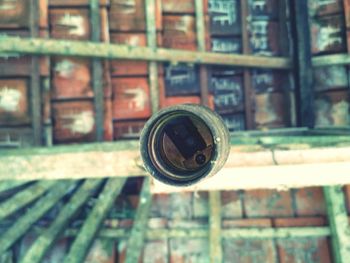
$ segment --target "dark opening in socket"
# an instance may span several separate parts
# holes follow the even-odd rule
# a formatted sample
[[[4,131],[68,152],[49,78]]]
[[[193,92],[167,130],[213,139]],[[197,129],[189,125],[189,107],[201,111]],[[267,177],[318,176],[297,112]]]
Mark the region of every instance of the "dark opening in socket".
[[[222,168],[227,159],[230,147],[229,140],[229,133],[221,117],[207,107],[191,104],[184,104],[167,108],[159,111],[148,120],[141,134],[140,143],[140,152],[145,167],[151,176],[164,183],[175,186],[189,186],[215,174]]]
[[[153,134],[156,140],[154,145],[156,146],[152,152],[155,154],[152,159],[157,163],[160,170],[162,170],[164,175],[168,174],[174,177],[190,177],[195,173],[202,170],[208,163],[211,159],[213,151],[213,137],[207,125],[200,119],[190,114],[182,114],[173,115],[159,122],[155,129],[156,130]]]

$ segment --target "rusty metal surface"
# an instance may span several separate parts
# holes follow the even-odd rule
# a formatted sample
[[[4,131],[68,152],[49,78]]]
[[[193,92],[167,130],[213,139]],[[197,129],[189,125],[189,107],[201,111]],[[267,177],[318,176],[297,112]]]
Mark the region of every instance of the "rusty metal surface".
[[[110,64],[111,66],[111,76],[144,76],[148,75],[148,66],[147,62],[140,61],[122,60],[112,60]],[[111,39],[111,43],[125,44],[131,46],[147,46],[147,41],[145,33],[122,33],[124,32],[114,33],[112,32],[110,37]],[[161,45],[162,40],[160,32],[157,35],[157,45]],[[158,73],[162,75],[162,66],[158,65]]]
[[[118,119],[134,119],[147,118],[151,116],[150,93],[149,86],[147,78],[112,78],[113,98],[113,118]]]
[[[52,73],[52,98],[56,99],[71,98],[76,98],[93,97],[94,93],[92,89],[91,82],[91,62],[86,59],[80,59],[65,57],[57,57],[53,59]]]
[[[168,14],[194,14],[195,12],[195,1],[193,0],[162,0],[162,12]],[[206,13],[208,12],[208,0],[203,0],[203,12]]]
[[[21,124],[25,124],[30,122],[31,118],[30,110],[29,105],[29,79],[0,79],[0,124],[4,125]]]
[[[114,139],[123,139],[138,138],[145,124],[146,120],[127,120],[125,121],[114,121],[113,125],[114,131]]]
[[[50,9],[49,13],[50,33],[52,38],[60,39],[83,40],[90,40],[90,36],[91,32],[90,33],[89,13],[88,9],[79,9]]]
[[[146,22],[144,4],[144,0],[111,0],[110,2],[109,23],[111,31],[135,32],[146,31]],[[156,2],[156,10],[155,14],[156,18],[156,29],[160,31],[162,24],[161,19],[161,14],[160,1],[158,0]]]
[[[95,130],[94,107],[92,101],[68,101],[66,102],[56,102],[52,103],[53,134],[54,142],[58,143],[79,142],[85,142],[94,141],[95,137]]]
[[[189,50],[193,51],[197,49],[197,41],[195,23],[195,17],[190,15],[183,15],[179,16],[171,15],[163,15],[163,40],[162,46],[166,48],[180,49]]]
[[[350,116],[349,112],[350,106],[349,100],[350,101],[349,93],[347,89],[340,90],[331,90],[319,93],[316,94],[315,103],[315,124],[318,126],[345,126],[350,124]]]
[[[26,0],[1,0],[0,3],[0,28],[18,28],[29,27],[30,11],[30,1]]]
[[[161,108],[164,108],[180,104],[188,103],[195,104],[200,104],[200,97],[198,96],[180,96],[182,97],[176,96],[171,96],[173,97],[169,97],[161,98],[160,104]]]
[[[282,93],[276,93],[268,93],[256,94],[255,99],[255,122],[258,129],[265,128],[271,128],[284,127],[286,126],[284,102],[284,97]]]

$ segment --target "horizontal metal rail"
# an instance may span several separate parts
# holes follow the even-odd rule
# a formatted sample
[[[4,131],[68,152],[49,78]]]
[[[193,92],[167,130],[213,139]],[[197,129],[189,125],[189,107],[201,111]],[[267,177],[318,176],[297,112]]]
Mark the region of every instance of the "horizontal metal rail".
[[[72,56],[96,58],[140,60],[177,63],[184,62],[184,63],[235,66],[258,68],[285,69],[291,69],[292,65],[290,59],[285,57],[268,57],[247,55],[231,54],[222,54],[210,52],[198,52],[159,48],[141,47],[103,43],[97,43],[85,41],[75,41],[31,38],[27,38],[0,36],[0,54],[13,53],[39,55],[49,55]]]
[[[139,47],[105,43],[97,43],[86,41],[75,41],[59,40],[36,38],[29,38],[11,37],[4,35],[0,37],[0,54],[5,57],[8,54],[21,54],[44,55],[52,55],[73,56],[94,58],[117,59],[139,60],[165,62],[177,63],[184,62],[184,63],[238,66],[256,68],[287,69],[292,69],[291,59],[286,57],[269,57],[249,55],[231,54],[222,54],[210,52],[187,51],[161,48],[154,49],[147,47]],[[336,65],[350,65],[350,54],[335,54],[333,55],[324,55],[311,58],[313,67],[320,67]]]
[[[313,67],[320,67],[336,65],[349,65],[350,63],[350,55],[348,54],[336,54],[332,55],[325,55],[321,56],[313,57],[312,62]]]
[[[223,239],[263,239],[286,238],[296,238],[309,237],[307,238],[316,237],[326,237],[331,235],[330,227],[295,227],[265,228],[256,228],[226,229],[222,229],[221,234]],[[170,238],[185,238],[189,239],[194,238],[209,238],[209,228],[204,228],[192,229],[147,229],[146,236],[147,240],[154,240]],[[107,229],[105,228],[100,231],[98,236],[102,238],[119,239],[128,238],[130,234],[130,230],[122,229]],[[65,231],[65,236],[77,236],[78,230],[74,229],[69,229]],[[42,230],[38,228],[34,231],[40,233]]]

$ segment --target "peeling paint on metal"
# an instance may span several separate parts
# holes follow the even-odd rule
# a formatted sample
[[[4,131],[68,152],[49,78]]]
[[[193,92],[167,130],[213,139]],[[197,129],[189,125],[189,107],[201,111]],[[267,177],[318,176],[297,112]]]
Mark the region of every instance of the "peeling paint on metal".
[[[320,50],[324,50],[329,46],[343,43],[343,40],[340,34],[341,34],[341,32],[340,28],[337,28],[330,25],[328,25],[328,26],[320,28],[320,32],[319,32],[317,40],[317,44],[320,49]]]
[[[72,77],[72,76],[75,66],[72,62],[73,61],[68,60],[67,58],[56,64],[55,71],[59,72],[59,74],[63,77],[67,78]]]
[[[59,21],[59,25],[68,27],[70,28],[68,32],[69,32],[70,35],[83,36],[86,34],[84,24],[84,18],[81,16],[77,15],[73,15],[66,13]]]
[[[20,92],[16,89],[11,87],[2,87],[4,88],[0,89],[0,109],[1,109],[8,112],[15,112],[18,110],[20,101],[22,96]]]
[[[65,119],[70,120],[70,123],[65,125],[65,128],[69,129],[71,132],[76,133],[87,134],[93,131],[93,129],[95,122],[94,117],[92,112],[88,111],[84,111],[80,113],[75,115],[67,115],[62,117]]]
[[[128,102],[128,108],[134,110],[140,111],[145,109],[148,103],[148,99],[147,95],[142,87],[136,87],[135,89],[129,90],[125,90],[124,93],[126,97],[130,97],[131,98]]]

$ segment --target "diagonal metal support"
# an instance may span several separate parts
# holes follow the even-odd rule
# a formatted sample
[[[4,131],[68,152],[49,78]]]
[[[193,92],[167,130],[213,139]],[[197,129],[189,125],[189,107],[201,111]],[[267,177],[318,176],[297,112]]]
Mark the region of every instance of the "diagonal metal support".
[[[0,221],[9,216],[38,198],[43,195],[46,191],[56,184],[57,184],[57,181],[42,181],[30,186],[24,190],[18,193],[12,197],[0,204]]]
[[[74,194],[67,203],[61,210],[59,214],[50,227],[40,234],[40,235],[24,256],[22,263],[39,263],[44,257],[46,253],[55,241],[62,233],[65,227],[69,224],[71,220],[86,202],[94,190],[101,184],[103,180],[86,180]]]
[[[148,218],[151,205],[152,197],[150,191],[150,181],[148,177],[144,179],[142,191],[141,190],[139,205],[136,212],[133,228],[132,228],[130,237],[127,244],[126,263],[131,263],[138,262],[141,251],[142,250],[147,229]]]
[[[210,262],[213,263],[222,263],[223,261],[222,250],[221,240],[222,236],[221,225],[221,195],[219,191],[214,191],[216,192],[209,192],[209,206],[210,210],[209,219],[209,223],[210,231],[209,235],[210,245]]]
[[[11,190],[18,187],[26,184],[30,182],[30,181],[11,180],[7,180],[0,183],[0,193],[3,192],[10,190]]]
[[[61,181],[63,182],[58,182],[54,188],[41,198],[21,217],[8,229],[0,237],[0,255],[4,253],[8,249],[21,237],[27,232],[34,223],[38,220],[54,206],[55,206],[60,199],[67,193],[67,189],[69,189],[76,184],[76,182],[68,181]]]
[[[68,254],[64,260],[64,263],[79,263],[84,261],[95,238],[100,228],[101,224],[107,215],[111,208],[117,196],[118,196],[122,189],[126,180],[125,178],[112,178],[107,181],[103,189],[99,195],[98,199],[79,232],[70,249]]]
[[[331,187],[324,187],[324,192],[327,208],[328,215],[331,231],[332,245],[333,249],[334,261],[336,263],[345,263],[349,262],[350,258],[350,230],[346,208],[345,201],[345,197],[341,186],[335,186]]]

